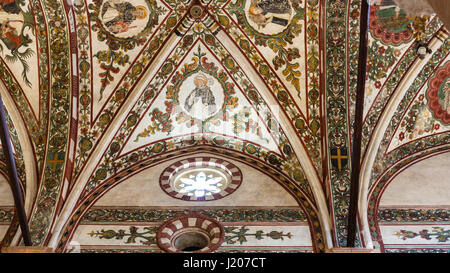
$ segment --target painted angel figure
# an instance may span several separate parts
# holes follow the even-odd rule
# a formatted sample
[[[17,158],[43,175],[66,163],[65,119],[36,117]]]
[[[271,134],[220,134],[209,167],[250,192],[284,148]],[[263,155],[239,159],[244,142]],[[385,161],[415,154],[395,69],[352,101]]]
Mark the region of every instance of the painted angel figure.
[[[222,190],[219,187],[223,184],[219,183],[222,179],[222,177],[214,177],[211,175],[207,176],[204,172],[199,172],[196,176],[192,175],[188,178],[180,178],[181,182],[188,186],[186,186],[179,191],[181,193],[187,193],[194,192],[195,197],[201,197],[205,196],[207,192],[216,193],[220,192]]]

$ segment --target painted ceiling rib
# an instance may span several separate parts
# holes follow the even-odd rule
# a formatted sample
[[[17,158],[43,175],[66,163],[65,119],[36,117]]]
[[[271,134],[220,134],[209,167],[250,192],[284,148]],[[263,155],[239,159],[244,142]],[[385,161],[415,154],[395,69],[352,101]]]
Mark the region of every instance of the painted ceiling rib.
[[[362,129],[364,111],[365,85],[367,60],[368,44],[368,32],[369,6],[367,1],[363,0],[361,4],[361,14],[359,56],[358,65],[357,91],[356,95],[355,118],[355,130],[352,141],[351,168],[351,176],[350,199],[347,235],[347,247],[354,247],[357,229],[357,210],[358,204],[359,182],[361,155]]]
[[[10,184],[13,194],[15,206],[18,216],[23,238],[25,246],[32,246],[30,231],[24,205],[24,199],[22,190],[19,183],[18,178],[16,166],[9,133],[8,126],[6,122],[6,117],[3,102],[0,95],[0,137],[8,171],[9,180]]]

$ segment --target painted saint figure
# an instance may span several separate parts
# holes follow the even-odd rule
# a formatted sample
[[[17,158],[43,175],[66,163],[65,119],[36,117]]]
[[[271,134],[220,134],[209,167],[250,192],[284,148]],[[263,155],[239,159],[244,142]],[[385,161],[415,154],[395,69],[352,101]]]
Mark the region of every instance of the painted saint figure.
[[[253,21],[259,28],[264,27],[270,23],[277,24],[282,26],[286,26],[288,25],[291,12],[291,7],[288,0],[251,0],[249,11],[249,19]]]
[[[101,17],[104,24],[108,30],[115,34],[126,32],[131,29],[137,27],[131,24],[137,19],[145,19],[147,15],[147,10],[143,5],[135,6],[131,3],[118,0],[109,0],[103,5],[101,13]]]
[[[195,86],[194,90],[190,92],[185,101],[184,106],[185,110],[190,113],[194,116],[199,116],[206,117],[214,114],[217,108],[215,101],[215,98],[209,86],[212,84],[212,79],[208,79],[204,74],[200,74],[195,76],[194,81],[193,80]]]

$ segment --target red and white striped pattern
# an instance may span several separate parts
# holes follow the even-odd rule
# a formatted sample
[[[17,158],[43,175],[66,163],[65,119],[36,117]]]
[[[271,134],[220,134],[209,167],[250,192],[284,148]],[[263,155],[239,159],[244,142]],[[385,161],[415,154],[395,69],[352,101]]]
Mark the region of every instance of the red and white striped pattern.
[[[172,253],[183,253],[183,251],[176,249],[174,245],[174,239],[184,232],[195,232],[196,230],[209,237],[209,244],[200,250],[192,252],[201,253],[211,252],[217,249],[223,242],[225,232],[223,226],[217,221],[211,218],[200,215],[192,214],[190,215],[185,215],[174,218],[165,222],[159,229],[156,236],[158,246],[164,251]]]
[[[160,176],[160,186],[169,196],[186,201],[208,201],[220,199],[234,192],[241,184],[243,176],[239,168],[233,164],[224,160],[212,157],[197,157],[193,158],[188,158],[174,163],[165,169]],[[170,184],[172,178],[179,172],[185,169],[194,167],[210,167],[223,170],[231,176],[231,181],[224,190],[218,193],[201,197],[191,196],[177,192]]]

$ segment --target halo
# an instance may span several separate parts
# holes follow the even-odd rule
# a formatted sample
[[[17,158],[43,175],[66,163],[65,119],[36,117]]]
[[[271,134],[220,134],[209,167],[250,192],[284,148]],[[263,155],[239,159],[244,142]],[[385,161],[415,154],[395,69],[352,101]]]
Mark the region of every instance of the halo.
[[[201,73],[196,75],[195,74],[194,81],[195,86],[197,84],[195,83],[198,79],[199,80],[203,81],[205,85],[208,85],[210,81],[209,81],[207,76]]]
[[[249,9],[249,13],[252,15],[257,15],[254,10],[255,10],[256,6],[252,4]]]
[[[144,6],[140,5],[136,7],[136,10],[140,10],[144,11],[143,16],[136,16],[137,19],[143,19],[147,17],[147,10]]]

